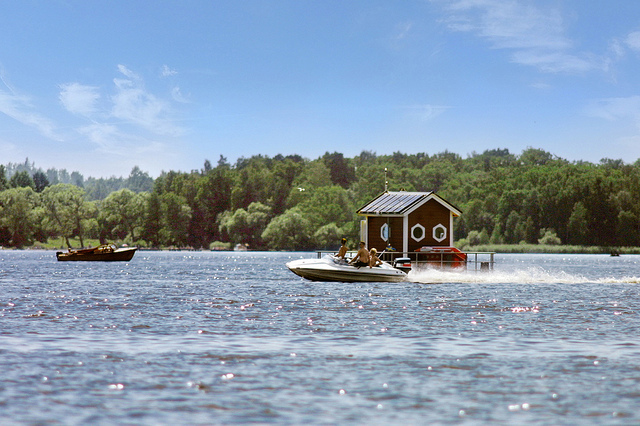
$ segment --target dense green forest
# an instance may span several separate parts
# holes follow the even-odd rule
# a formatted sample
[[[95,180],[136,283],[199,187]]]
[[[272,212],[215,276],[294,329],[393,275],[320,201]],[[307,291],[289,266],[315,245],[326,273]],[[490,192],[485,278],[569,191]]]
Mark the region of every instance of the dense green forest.
[[[61,237],[69,246],[72,237],[84,245],[84,240],[116,241],[144,247],[171,247],[216,248],[241,243],[255,249],[292,250],[334,248],[342,235],[357,241],[359,232],[356,210],[384,190],[434,191],[462,210],[463,215],[455,221],[455,237],[459,245],[546,243],[609,247],[640,246],[640,163],[627,164],[620,160],[603,159],[599,163],[571,162],[539,149],[529,148],[517,156],[506,149],[489,150],[463,158],[453,152],[380,155],[365,150],[353,159],[336,152],[311,160],[296,155],[268,157],[260,155],[239,159],[231,165],[222,155],[215,166],[206,159],[202,169],[185,172],[168,171],[154,179],[135,166],[127,178],[84,178],[81,174],[51,169],[43,171],[31,163],[0,165],[0,246],[24,247]]]

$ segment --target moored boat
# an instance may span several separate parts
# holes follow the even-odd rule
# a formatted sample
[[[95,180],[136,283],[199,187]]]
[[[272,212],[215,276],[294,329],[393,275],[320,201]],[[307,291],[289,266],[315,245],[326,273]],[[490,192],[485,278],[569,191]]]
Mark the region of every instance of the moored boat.
[[[71,249],[67,252],[57,252],[56,255],[58,261],[128,261],[132,259],[138,247],[127,247],[119,248],[114,244],[105,244],[96,247],[84,249]]]
[[[301,259],[289,262],[286,265],[292,272],[306,279],[313,281],[352,282],[400,282],[405,280],[407,276],[406,273],[385,262],[378,266],[372,267],[358,267],[350,265],[343,260],[331,255],[326,255],[319,259]]]
[[[457,268],[466,267],[467,258],[467,254],[454,247],[422,247],[418,249],[417,248],[415,257],[417,263],[423,264],[425,263],[431,266],[435,266],[453,268]]]

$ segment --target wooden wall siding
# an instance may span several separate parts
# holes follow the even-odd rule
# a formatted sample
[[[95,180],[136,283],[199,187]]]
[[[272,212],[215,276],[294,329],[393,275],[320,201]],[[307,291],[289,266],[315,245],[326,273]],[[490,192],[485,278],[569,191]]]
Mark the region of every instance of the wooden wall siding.
[[[424,246],[449,246],[449,243],[452,230],[450,228],[450,210],[435,200],[429,200],[409,215],[408,222],[408,251],[414,251]],[[411,238],[411,228],[418,223],[422,225],[425,229],[425,238],[418,242]],[[447,237],[441,242],[436,241],[433,237],[433,227],[441,223],[447,230]]]
[[[383,224],[389,223],[390,229],[390,244],[398,251],[402,251],[403,245],[403,217],[388,217],[368,216],[368,244],[367,248],[370,250],[372,248],[376,248],[379,253],[383,251],[386,248],[387,244],[380,236],[380,229]]]

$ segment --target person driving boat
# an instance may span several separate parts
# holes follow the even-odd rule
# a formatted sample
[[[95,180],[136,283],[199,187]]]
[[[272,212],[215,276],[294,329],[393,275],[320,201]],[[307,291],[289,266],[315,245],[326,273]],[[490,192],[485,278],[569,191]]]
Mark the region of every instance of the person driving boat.
[[[344,260],[347,253],[348,249],[346,245],[347,240],[346,238],[342,238],[341,242],[341,246],[336,256],[337,258],[342,259]]]

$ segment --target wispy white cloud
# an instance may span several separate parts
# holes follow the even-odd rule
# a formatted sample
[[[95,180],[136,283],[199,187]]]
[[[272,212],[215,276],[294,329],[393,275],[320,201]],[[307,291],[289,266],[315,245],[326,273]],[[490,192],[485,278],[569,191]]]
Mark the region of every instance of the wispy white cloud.
[[[182,94],[180,88],[178,87],[174,87],[171,92],[172,96],[173,99],[178,102],[183,103],[188,103],[189,101],[187,97]]]
[[[640,31],[636,31],[627,35],[626,39],[625,40],[625,44],[631,49],[640,52]]]
[[[551,8],[542,8],[536,2],[509,0],[459,0],[459,1],[443,3],[448,14],[445,22],[451,30],[473,33],[486,40],[496,49],[505,49],[513,51],[511,58],[514,63],[536,67],[542,71],[548,72],[581,73],[592,70],[605,68],[605,60],[588,53],[576,53],[571,39],[567,37],[562,15],[559,10]]]
[[[628,97],[621,97],[601,99],[592,101],[585,109],[585,114],[589,116],[605,120],[611,122],[615,129],[621,130],[621,135],[611,141],[618,149],[623,151],[627,155],[637,158],[640,153],[639,149],[640,145],[640,96],[630,96]]]
[[[622,37],[617,37],[610,40],[608,50],[608,55],[605,60],[605,70],[610,71],[613,67],[611,66],[624,58],[629,50],[636,53],[640,53],[640,31],[633,31]],[[613,80],[616,81],[615,74],[612,73]]]
[[[531,86],[532,87],[536,89],[545,90],[549,89],[553,86],[545,82],[539,81],[538,82],[532,83]]]
[[[111,153],[121,151],[122,146],[116,142],[122,139],[122,136],[115,125],[104,123],[92,123],[94,124],[79,127],[77,131],[99,147],[101,151]],[[114,146],[115,143],[119,146]]]
[[[19,94],[8,84],[4,75],[0,72],[0,80],[3,84],[0,88],[0,112],[17,121],[27,126],[35,129],[43,135],[53,140],[58,141],[62,140],[57,133],[54,122],[36,111],[30,97]]]
[[[118,69],[126,78],[115,78],[113,81],[115,85],[116,93],[111,98],[113,105],[111,113],[112,116],[143,128],[154,133],[169,135],[177,135],[181,133],[181,129],[172,122],[171,117],[171,109],[169,103],[146,91],[143,80],[135,73],[123,65],[119,65]]]
[[[92,142],[98,152],[114,157],[133,155],[137,152],[162,152],[157,147],[166,147],[184,132],[176,123],[172,102],[187,102],[177,88],[172,91],[171,96],[165,99],[152,93],[146,88],[144,79],[138,74],[124,65],[117,65],[118,74],[113,80],[113,86],[104,88],[73,82],[60,85],[59,99],[62,106],[70,113],[90,119],[91,124],[83,123],[75,128],[76,133],[84,140]]]
[[[145,156],[154,155],[164,155],[167,151],[167,145],[163,142],[137,134],[124,132],[119,129],[116,125],[104,123],[95,123],[81,127],[77,129],[79,133],[91,141],[96,146],[98,152],[113,158],[139,158],[138,162],[143,161]]]
[[[96,103],[100,97],[97,87],[84,85],[77,83],[69,83],[60,85],[60,93],[59,98],[65,109],[74,114],[89,117],[96,111]]]
[[[126,67],[125,65],[119,64],[117,67],[119,72],[128,78],[134,80],[140,80],[140,77],[135,73]]]
[[[636,126],[640,129],[640,96],[632,96],[628,97],[623,97],[602,99],[591,102],[585,110],[588,115],[610,121],[627,120],[632,120]]]
[[[410,114],[416,117],[423,122],[432,120],[439,116],[449,109],[451,108],[447,106],[434,105],[428,104],[422,105],[414,105],[406,108],[410,111]]]
[[[164,100],[147,91],[142,78],[124,65],[117,65],[120,76],[114,79],[113,94],[107,97],[107,102],[100,102],[103,98],[98,87],[75,82],[60,83],[58,99],[63,108],[70,113],[92,120],[90,125],[83,124],[75,129],[77,133],[97,146],[100,152],[112,154],[131,152],[131,148],[142,149],[147,145],[156,147],[163,144],[162,140],[173,140],[182,134],[182,129],[176,124],[170,101],[187,102],[178,89],[174,89],[169,100]],[[47,138],[55,141],[72,140],[71,136],[59,134],[58,130],[59,126],[52,120],[40,113],[29,96],[20,94],[7,81],[4,75],[0,72],[0,112],[22,124],[34,128]],[[155,139],[160,136],[161,142]],[[66,123],[65,128],[71,127]]]
[[[171,76],[176,75],[178,74],[176,70],[171,69],[169,66],[165,65],[163,65],[161,69],[161,76],[163,77],[167,77]]]
[[[176,86],[171,89],[171,95],[173,100],[180,103],[188,103],[189,101],[187,97],[182,94],[180,87]],[[167,65],[163,65],[161,68],[161,77],[165,78],[177,75],[178,73],[176,70],[172,69]]]
[[[584,57],[579,57],[565,52],[557,51],[531,50],[527,51],[521,51],[515,52],[512,56],[514,62],[524,65],[534,66],[543,71],[552,73],[571,72],[583,73],[598,68],[598,69],[606,70],[606,61],[598,59],[590,55],[584,55]]]
[[[411,31],[413,27],[413,23],[411,22],[407,22],[399,25],[398,25],[397,29],[396,40],[400,40],[404,39],[408,36]]]
[[[610,56],[614,59],[620,58],[624,56],[626,52],[625,50],[624,43],[622,43],[617,39],[612,39],[609,45],[609,48]]]

